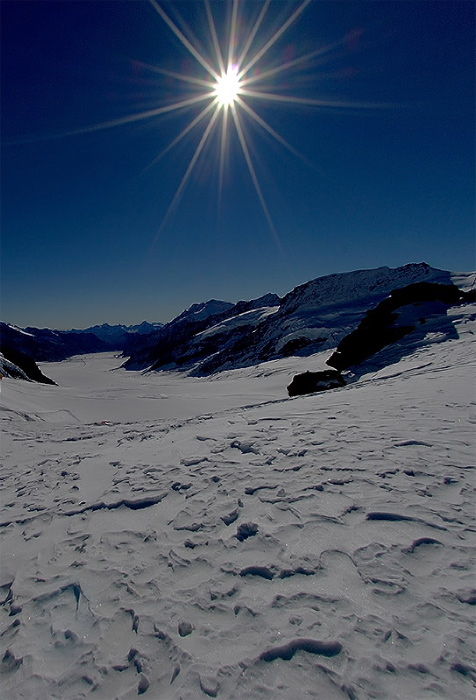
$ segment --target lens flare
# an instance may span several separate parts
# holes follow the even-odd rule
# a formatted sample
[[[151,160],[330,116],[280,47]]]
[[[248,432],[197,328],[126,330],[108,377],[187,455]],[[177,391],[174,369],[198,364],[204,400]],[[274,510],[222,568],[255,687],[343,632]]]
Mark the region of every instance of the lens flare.
[[[238,76],[238,68],[235,66],[230,66],[224,75],[223,73],[216,82],[214,90],[214,94],[218,102],[221,107],[231,107],[235,102],[237,97],[241,91],[241,82]]]

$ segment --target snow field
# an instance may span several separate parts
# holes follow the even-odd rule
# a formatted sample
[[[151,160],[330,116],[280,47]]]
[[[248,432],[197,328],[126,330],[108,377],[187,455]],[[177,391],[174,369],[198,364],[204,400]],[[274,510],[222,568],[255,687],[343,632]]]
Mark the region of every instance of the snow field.
[[[41,368],[61,386],[52,387],[11,380],[2,380],[2,454],[1,578],[2,698],[157,698],[184,700],[211,697],[234,699],[407,700],[473,698],[476,684],[476,655],[474,630],[476,531],[474,502],[475,468],[474,313],[454,313],[458,339],[424,345],[388,367],[371,366],[359,381],[338,390],[289,399],[284,391],[294,372],[321,368],[322,357],[283,360],[200,380],[169,373],[149,375],[106,370],[118,364],[111,355],[96,355]]]

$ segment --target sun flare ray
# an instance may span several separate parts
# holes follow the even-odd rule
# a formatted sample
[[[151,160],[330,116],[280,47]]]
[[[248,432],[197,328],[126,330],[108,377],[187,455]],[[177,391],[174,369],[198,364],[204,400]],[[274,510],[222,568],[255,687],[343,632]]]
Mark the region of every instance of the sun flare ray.
[[[233,65],[233,52],[235,47],[236,35],[237,18],[238,8],[238,0],[233,0],[232,13],[231,21],[230,26],[230,33],[228,51],[228,63],[226,67],[228,71]]]
[[[222,195],[223,191],[224,173],[225,161],[227,142],[227,136],[228,132],[227,129],[228,125],[229,109],[225,108],[223,111],[222,128],[220,148],[219,174],[218,195],[218,204],[219,210],[221,209]]]
[[[274,238],[276,244],[281,253],[284,253],[281,242],[278,235],[268,207],[252,161],[248,146],[242,128],[239,116],[235,107],[233,104],[231,111],[245,160],[253,183],[266,219]]]
[[[239,96],[238,95],[236,101],[244,111],[248,113],[250,117],[272,136],[279,143],[295,156],[307,163],[308,162],[302,154],[290,144],[277,132]]]
[[[303,2],[294,12],[273,35],[265,44],[245,66],[245,67],[240,70],[240,79],[247,74],[252,67],[263,57],[282,35],[297,18],[312,0],[304,0]]]
[[[185,36],[173,21],[169,17],[160,6],[156,0],[148,0],[152,5],[160,16],[184,46],[208,72],[216,81],[219,77],[219,75],[206,59],[190,41]]]
[[[186,82],[200,86],[210,88],[210,81],[204,80],[191,75],[180,73],[144,62],[140,61],[134,61],[135,65],[145,68],[158,74],[174,78],[181,81]]]
[[[387,103],[380,103],[356,101],[333,100],[318,98],[316,99],[293,96],[282,95],[274,93],[249,90],[243,87],[239,92],[244,96],[265,100],[283,103],[313,106],[327,108],[357,108],[366,109],[385,108],[391,106]]]
[[[226,70],[219,42],[213,17],[210,6],[209,0],[205,0],[205,6],[207,15],[208,23],[216,56],[219,69],[219,74],[222,75],[226,72]]]
[[[248,53],[252,43],[256,35],[265,15],[270,4],[271,0],[265,0],[262,7],[259,15],[250,33],[240,56],[237,61],[237,65],[241,66],[246,57]]]
[[[215,105],[215,109],[203,134],[192,157],[184,175],[165,214],[160,227],[156,235],[154,242],[158,237],[179,199],[183,190],[184,189],[191,174],[216,122],[220,109],[219,105]]]
[[[210,98],[210,94],[201,94],[194,97],[157,108],[136,113],[74,130],[68,131],[67,136],[93,132],[145,120],[175,111],[194,106]]]
[[[200,123],[209,112],[216,106],[214,102],[207,105],[169,144],[162,150],[146,168],[145,170],[148,170],[155,165],[187,135],[187,134],[191,132],[196,125]]]
[[[311,61],[319,56],[323,56],[331,51],[336,46],[342,44],[339,42],[334,45],[321,48],[280,64],[279,65],[269,69],[261,71],[258,75],[244,78],[241,81],[242,85],[249,85],[258,82],[263,82],[274,76],[287,71],[299,65],[305,64],[309,64]]]

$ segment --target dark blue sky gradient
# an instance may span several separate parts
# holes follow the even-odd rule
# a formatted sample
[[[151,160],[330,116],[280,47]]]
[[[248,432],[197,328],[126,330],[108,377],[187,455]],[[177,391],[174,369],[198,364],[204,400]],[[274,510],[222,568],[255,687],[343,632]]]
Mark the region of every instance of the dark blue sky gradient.
[[[179,201],[162,228],[161,223],[204,129],[194,130],[151,168],[150,164],[198,112],[198,108],[81,134],[81,129],[188,97],[188,86],[142,67],[141,62],[204,77],[204,72],[147,1],[137,0],[2,1],[2,319],[15,324],[60,328],[83,327],[97,323],[136,323],[142,320],[167,321],[193,303],[214,297],[231,301],[253,298],[270,291],[280,294],[321,274],[422,261],[451,271],[475,269],[474,140],[474,2],[456,0],[352,0],[315,0],[258,64],[263,68],[338,42],[323,61],[311,61],[274,78],[270,92],[355,103],[351,107],[327,108],[283,105],[250,98],[249,104],[308,161],[297,159],[255,124],[245,121],[247,140],[262,190],[274,222],[277,240],[266,220],[234,132],[231,136],[221,206],[218,201],[218,152],[216,140],[202,155]],[[173,17],[176,9],[206,46],[205,7],[200,0],[159,3]],[[280,25],[300,3],[280,0],[272,3],[261,36]],[[218,28],[232,5],[226,0],[211,0]],[[243,23],[255,16],[262,3],[242,2]]]

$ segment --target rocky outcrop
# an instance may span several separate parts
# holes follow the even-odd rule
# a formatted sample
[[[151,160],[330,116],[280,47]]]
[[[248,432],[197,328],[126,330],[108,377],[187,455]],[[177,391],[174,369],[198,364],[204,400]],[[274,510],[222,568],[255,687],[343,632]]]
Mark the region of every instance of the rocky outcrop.
[[[326,370],[318,372],[312,372],[308,371],[294,376],[292,382],[288,385],[287,389],[289,396],[294,396],[312,393],[345,386],[346,383],[340,372],[333,370]]]
[[[10,350],[7,357],[4,353],[0,353],[0,376],[16,379],[23,379],[56,386],[55,382],[43,374],[32,358],[18,351]]]
[[[289,396],[312,393],[344,386],[346,382],[340,372],[350,368],[355,372],[357,366],[386,347],[394,344],[412,333],[419,343],[426,333],[413,333],[432,319],[439,319],[439,329],[448,328],[445,337],[453,337],[454,329],[450,321],[441,322],[450,306],[476,301],[476,290],[463,291],[453,284],[444,284],[428,282],[417,282],[392,291],[390,295],[366,313],[356,329],[340,340],[336,350],[325,363],[336,369],[319,372],[306,372],[295,376],[287,388]],[[392,362],[399,355],[392,351]]]
[[[417,326],[425,323],[427,318],[436,314],[445,314],[448,307],[475,300],[475,290],[464,292],[454,285],[420,282],[392,291],[388,297],[367,313],[356,329],[341,340],[336,350],[326,363],[340,371],[357,365],[384,348],[398,341],[415,330]]]

